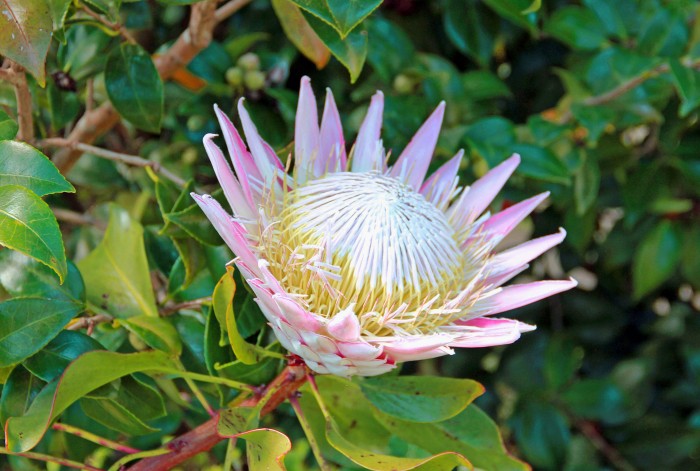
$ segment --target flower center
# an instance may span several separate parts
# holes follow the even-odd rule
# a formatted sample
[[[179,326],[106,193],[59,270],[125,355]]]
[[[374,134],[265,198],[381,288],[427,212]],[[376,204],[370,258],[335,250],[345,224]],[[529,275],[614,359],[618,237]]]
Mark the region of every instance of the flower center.
[[[424,304],[437,295],[443,296],[452,291],[463,281],[464,257],[456,240],[455,233],[443,213],[421,195],[397,179],[376,172],[364,173],[341,172],[330,174],[287,192],[280,213],[272,218],[277,221],[262,235],[260,246],[274,274],[290,292],[304,296],[309,307],[313,312],[330,317],[341,310],[353,305],[357,315],[370,312],[378,313]]]

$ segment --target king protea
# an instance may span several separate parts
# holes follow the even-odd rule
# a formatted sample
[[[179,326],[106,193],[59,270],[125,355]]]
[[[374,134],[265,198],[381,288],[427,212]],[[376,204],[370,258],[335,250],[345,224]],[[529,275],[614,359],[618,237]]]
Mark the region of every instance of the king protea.
[[[467,188],[457,185],[463,150],[425,179],[444,115],[444,101],[429,117],[391,167],[380,136],[384,95],[377,91],[349,154],[332,92],[328,91],[319,127],[316,101],[308,77],[302,79],[297,111],[292,174],[288,174],[274,150],[261,137],[240,99],[237,107],[248,147],[226,115],[215,107],[234,170],[215,142],[213,133],[203,137],[205,147],[234,216],[208,195],[192,195],[235,255],[234,262],[256,295],[256,300],[283,347],[302,358],[313,371],[346,376],[383,374],[400,362],[431,358],[453,353],[453,349],[509,344],[536,327],[514,320],[492,317],[574,287],[574,280],[547,281],[501,286],[526,268],[529,261],[564,240],[564,231],[529,241],[508,250],[495,252],[497,244],[548,196],[545,192],[492,215],[486,210],[521,160],[515,154]]]

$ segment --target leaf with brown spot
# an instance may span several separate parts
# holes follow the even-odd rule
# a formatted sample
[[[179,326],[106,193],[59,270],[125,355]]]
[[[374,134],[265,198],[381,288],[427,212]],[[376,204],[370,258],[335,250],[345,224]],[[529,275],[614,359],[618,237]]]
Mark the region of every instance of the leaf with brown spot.
[[[53,26],[52,19],[46,0],[0,0],[0,54],[21,65],[34,76],[42,87],[45,85],[45,61],[51,39]]]

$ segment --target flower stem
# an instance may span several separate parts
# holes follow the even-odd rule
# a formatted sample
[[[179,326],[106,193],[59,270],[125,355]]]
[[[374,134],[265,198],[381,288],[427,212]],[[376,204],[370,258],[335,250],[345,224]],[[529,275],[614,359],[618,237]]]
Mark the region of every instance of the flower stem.
[[[329,471],[333,469],[323,456],[310,424],[306,418],[295,394],[289,397],[289,401],[293,408],[297,416],[297,418],[303,429],[308,440],[309,444],[321,470],[324,471]]]
[[[71,460],[33,452],[12,452],[3,447],[0,447],[0,454],[4,454],[24,457],[35,460],[59,464],[59,465],[86,471],[103,471],[99,468],[98,468]]]
[[[174,439],[165,446],[171,451],[165,454],[144,459],[128,469],[131,471],[164,471],[169,470],[199,453],[207,451],[227,437],[219,434],[218,429],[219,414],[215,413],[211,419],[198,427]],[[263,416],[274,410],[298,390],[306,381],[308,376],[305,366],[295,361],[290,363],[262,392],[243,401],[240,405],[249,407],[256,406],[264,401],[259,415]]]

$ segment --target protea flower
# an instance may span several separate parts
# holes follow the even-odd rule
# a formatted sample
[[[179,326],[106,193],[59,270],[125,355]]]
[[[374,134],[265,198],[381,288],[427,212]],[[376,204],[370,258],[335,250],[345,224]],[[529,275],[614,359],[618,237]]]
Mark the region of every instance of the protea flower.
[[[545,192],[492,215],[485,211],[521,160],[515,154],[469,187],[459,188],[457,174],[463,150],[425,179],[443,119],[445,103],[439,105],[390,168],[381,137],[383,94],[375,93],[354,145],[347,155],[339,114],[329,89],[319,128],[316,102],[308,77],[302,79],[296,118],[293,171],[290,176],[272,148],[261,137],[240,99],[237,107],[249,149],[227,116],[215,107],[235,173],[209,133],[203,142],[233,213],[233,217],[208,195],[192,195],[236,256],[235,263],[255,293],[256,300],[282,345],[318,373],[371,376],[390,371],[399,362],[430,358],[453,353],[453,348],[484,347],[511,343],[535,327],[515,320],[491,317],[575,287],[574,280],[544,281],[501,287],[504,283],[525,269],[529,261],[563,241],[565,231],[535,239],[495,254],[497,244],[549,195]]]

